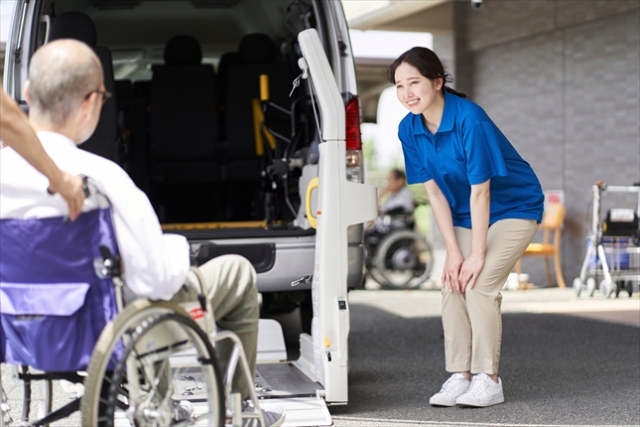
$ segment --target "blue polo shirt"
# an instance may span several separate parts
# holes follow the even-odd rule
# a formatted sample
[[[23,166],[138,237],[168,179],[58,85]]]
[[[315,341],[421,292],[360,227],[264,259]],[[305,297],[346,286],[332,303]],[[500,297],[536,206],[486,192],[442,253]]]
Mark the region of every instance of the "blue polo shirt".
[[[542,218],[544,198],[539,181],[530,166],[519,154],[481,107],[469,100],[445,91],[444,111],[439,128],[433,135],[425,125],[422,114],[409,113],[400,123],[399,136],[403,149],[408,184],[423,183],[433,179],[437,184],[450,204],[454,226],[471,228],[470,198],[472,185],[480,184],[490,179],[490,225],[501,219],[528,219],[540,222]]]

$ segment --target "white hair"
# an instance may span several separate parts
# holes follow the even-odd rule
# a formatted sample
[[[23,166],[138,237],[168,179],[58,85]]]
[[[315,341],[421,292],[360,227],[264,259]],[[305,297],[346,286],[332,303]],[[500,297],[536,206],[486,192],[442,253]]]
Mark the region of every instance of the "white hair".
[[[50,122],[57,126],[63,126],[71,115],[77,110],[88,94],[100,88],[100,84],[103,78],[103,72],[100,62],[90,47],[83,43],[75,40],[66,39],[54,41],[38,49],[33,56],[29,68],[29,85],[30,107],[36,113],[47,117]]]

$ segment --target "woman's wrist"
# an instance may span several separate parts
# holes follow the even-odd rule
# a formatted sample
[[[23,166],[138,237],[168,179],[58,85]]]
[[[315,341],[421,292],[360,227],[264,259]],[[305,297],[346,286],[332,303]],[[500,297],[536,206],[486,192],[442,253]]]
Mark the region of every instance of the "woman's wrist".
[[[58,169],[52,161],[52,166],[47,171],[46,175],[49,181],[49,190],[53,193],[57,193],[64,184],[65,180],[65,175],[62,170]]]
[[[476,256],[484,258],[486,252],[484,248],[482,249],[472,249],[471,254],[471,256]]]
[[[447,255],[451,256],[455,256],[462,257],[462,254],[458,246],[456,245],[445,245]]]

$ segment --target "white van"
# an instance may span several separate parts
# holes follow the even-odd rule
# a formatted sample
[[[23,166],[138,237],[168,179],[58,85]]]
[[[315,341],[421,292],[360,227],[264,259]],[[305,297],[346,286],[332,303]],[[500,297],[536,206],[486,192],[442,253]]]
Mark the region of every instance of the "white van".
[[[18,0],[6,51],[4,89],[24,105],[23,86],[28,77],[29,58],[39,46],[55,38],[78,38],[92,46],[104,64],[106,89],[114,95],[105,105],[96,134],[80,147],[118,162],[149,197],[165,230],[186,235],[199,264],[221,254],[236,253],[250,259],[258,273],[258,286],[263,295],[263,316],[300,310],[304,331],[309,331],[311,315],[310,280],[314,265],[315,230],[309,226],[304,207],[304,196],[309,182],[317,173],[319,133],[307,82],[294,88],[294,79],[301,73],[297,63],[302,54],[297,39],[299,31],[314,27],[318,32],[346,107],[347,173],[349,181],[363,182],[359,105],[354,62],[345,18],[340,1],[310,0],[195,0],[185,1],[115,0]],[[363,284],[363,248],[362,225],[349,227],[348,242],[349,265],[348,288],[355,288]],[[260,75],[267,90],[260,91]]]

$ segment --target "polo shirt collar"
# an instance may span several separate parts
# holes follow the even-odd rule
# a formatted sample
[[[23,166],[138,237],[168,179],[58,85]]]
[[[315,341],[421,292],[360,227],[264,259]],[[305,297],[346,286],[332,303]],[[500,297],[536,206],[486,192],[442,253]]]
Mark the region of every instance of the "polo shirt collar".
[[[444,105],[442,118],[438,129],[436,133],[445,132],[453,130],[455,119],[455,107],[454,105],[456,96],[449,93],[445,89],[444,94]],[[422,114],[417,114],[413,116],[414,124],[413,129],[415,134],[424,134],[429,135],[432,133],[426,128]]]
[[[429,135],[430,133],[427,129],[424,122],[422,114],[414,114],[413,117],[414,126],[413,127],[413,132],[415,135],[420,134],[424,134]]]

